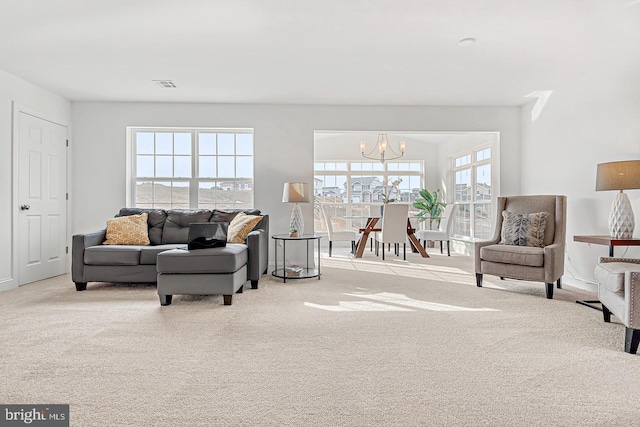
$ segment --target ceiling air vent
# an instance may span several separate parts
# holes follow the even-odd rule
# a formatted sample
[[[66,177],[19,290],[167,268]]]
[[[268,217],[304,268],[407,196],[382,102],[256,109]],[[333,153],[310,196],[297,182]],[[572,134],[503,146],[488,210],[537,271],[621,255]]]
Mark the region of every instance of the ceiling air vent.
[[[154,82],[159,86],[163,88],[176,88],[176,86],[174,82],[170,80],[151,80]]]

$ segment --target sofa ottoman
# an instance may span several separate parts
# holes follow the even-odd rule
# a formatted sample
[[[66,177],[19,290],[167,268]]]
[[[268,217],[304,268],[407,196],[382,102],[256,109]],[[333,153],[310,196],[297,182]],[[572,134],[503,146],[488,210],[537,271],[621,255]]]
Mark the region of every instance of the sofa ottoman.
[[[248,253],[246,245],[238,244],[228,244],[224,247],[216,248],[191,250],[181,249],[174,249],[162,252],[157,255],[157,290],[161,305],[170,305],[174,294],[188,294],[205,295],[222,294],[224,299],[224,305],[231,305],[233,293],[242,293],[244,284],[247,280],[247,269]]]

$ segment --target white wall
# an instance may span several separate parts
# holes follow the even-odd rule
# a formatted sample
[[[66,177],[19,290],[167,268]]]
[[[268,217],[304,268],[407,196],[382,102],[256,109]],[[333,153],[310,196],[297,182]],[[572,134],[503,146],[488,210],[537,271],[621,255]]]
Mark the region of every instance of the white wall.
[[[15,246],[12,241],[12,227],[13,221],[17,220],[18,208],[13,205],[12,196],[13,177],[12,166],[13,152],[12,148],[13,140],[12,130],[13,126],[13,101],[39,112],[64,124],[70,124],[70,102],[64,98],[47,91],[19,78],[0,69],[0,196],[0,290],[17,286],[17,273],[14,269]]]
[[[576,83],[554,91],[537,119],[532,119],[533,102],[522,107],[522,190],[524,194],[563,194],[567,196],[567,245],[564,281],[596,291],[593,271],[599,256],[608,256],[608,247],[574,242],[573,235],[608,235],[608,214],[616,192],[595,192],[596,167],[598,163],[625,160],[640,159],[640,82],[632,69],[615,68],[607,75],[590,75],[586,73],[576,77]],[[640,190],[627,190],[638,222],[640,211]],[[640,257],[640,248],[629,248],[626,257]],[[625,248],[616,248],[615,255],[620,257],[624,252]],[[639,235],[637,225],[635,237]]]
[[[94,231],[105,226],[105,221],[126,204],[125,188],[126,126],[185,126],[254,128],[255,164],[255,206],[271,216],[271,234],[287,232],[291,207],[281,202],[282,186],[287,181],[313,182],[314,130],[358,131],[376,129],[395,131],[500,131],[503,147],[503,174],[502,189],[515,194],[520,190],[520,110],[516,107],[389,107],[347,106],[258,105],[72,102],[72,113],[74,142],[72,149],[74,158],[72,190],[73,195],[74,233]],[[310,218],[312,214],[311,204],[302,206],[305,217]]]

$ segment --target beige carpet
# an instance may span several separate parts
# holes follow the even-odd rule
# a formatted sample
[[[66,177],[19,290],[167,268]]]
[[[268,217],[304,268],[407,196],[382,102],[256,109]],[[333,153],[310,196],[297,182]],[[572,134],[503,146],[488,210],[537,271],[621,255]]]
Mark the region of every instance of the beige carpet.
[[[414,425],[527,426],[640,425],[640,356],[622,352],[624,327],[618,323],[604,324],[601,313],[575,303],[576,299],[594,297],[571,288],[556,291],[555,300],[546,300],[542,284],[485,278],[486,288],[475,288],[470,257],[435,255],[426,261],[411,253],[407,263],[391,256],[384,263],[367,251],[363,259],[354,260],[340,250],[333,258],[323,257],[323,278],[284,282],[267,275],[261,280],[259,289],[236,295],[232,306],[222,306],[222,296],[195,297],[175,296],[172,306],[160,307],[154,286],[91,284],[86,292],[76,292],[68,275],[0,293],[0,321],[2,326],[0,403],[70,403],[72,426],[410,426]],[[467,308],[494,310],[471,311]]]

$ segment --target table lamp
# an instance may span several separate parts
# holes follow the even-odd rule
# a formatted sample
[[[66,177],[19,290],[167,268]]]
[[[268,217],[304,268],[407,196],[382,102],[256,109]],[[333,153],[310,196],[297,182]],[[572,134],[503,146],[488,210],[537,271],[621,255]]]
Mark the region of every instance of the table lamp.
[[[628,197],[622,190],[635,189],[640,189],[640,160],[633,160],[629,161],[622,161],[597,164],[596,191],[620,190],[613,203],[609,216],[609,225],[610,237],[618,239],[632,239],[635,226],[634,216],[631,204]]]
[[[291,183],[285,183],[284,185],[282,202],[287,203],[294,203],[290,220],[290,233],[296,232],[298,236],[304,235],[304,221],[302,212],[298,204],[301,203],[310,203],[309,183],[293,182]]]

